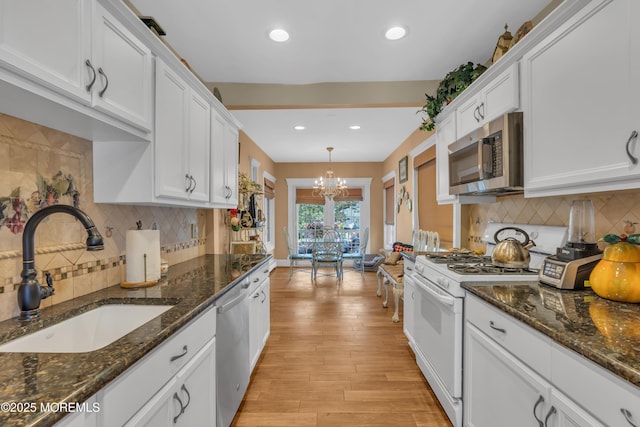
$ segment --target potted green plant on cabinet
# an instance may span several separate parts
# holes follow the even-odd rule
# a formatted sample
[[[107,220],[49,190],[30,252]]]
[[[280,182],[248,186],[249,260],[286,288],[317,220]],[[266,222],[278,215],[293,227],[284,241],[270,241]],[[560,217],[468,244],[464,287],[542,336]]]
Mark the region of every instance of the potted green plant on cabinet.
[[[425,105],[417,113],[427,113],[420,127],[421,130],[433,130],[435,126],[435,117],[441,112],[442,108],[453,100],[487,69],[484,65],[469,62],[460,66],[446,75],[444,79],[440,82],[435,96],[425,94],[427,101]]]

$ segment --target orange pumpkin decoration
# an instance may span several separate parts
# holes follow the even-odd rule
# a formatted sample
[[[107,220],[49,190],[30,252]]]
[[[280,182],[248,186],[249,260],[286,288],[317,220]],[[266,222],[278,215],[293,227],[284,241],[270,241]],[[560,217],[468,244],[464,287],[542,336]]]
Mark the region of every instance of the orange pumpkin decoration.
[[[607,247],[604,252],[603,257],[598,263],[591,273],[590,278],[591,287],[597,295],[603,298],[621,302],[640,303],[640,248],[634,244],[622,241]]]

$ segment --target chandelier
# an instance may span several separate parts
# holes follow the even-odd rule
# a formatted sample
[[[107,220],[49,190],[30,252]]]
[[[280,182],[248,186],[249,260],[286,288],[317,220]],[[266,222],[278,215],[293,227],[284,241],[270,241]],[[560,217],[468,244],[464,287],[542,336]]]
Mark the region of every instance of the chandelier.
[[[330,167],[329,167],[324,176],[315,181],[312,192],[313,196],[322,196],[331,200],[336,196],[345,196],[348,194],[346,181],[335,177],[334,173]],[[329,153],[329,164],[331,164],[331,152],[335,149],[331,146],[326,148]]]

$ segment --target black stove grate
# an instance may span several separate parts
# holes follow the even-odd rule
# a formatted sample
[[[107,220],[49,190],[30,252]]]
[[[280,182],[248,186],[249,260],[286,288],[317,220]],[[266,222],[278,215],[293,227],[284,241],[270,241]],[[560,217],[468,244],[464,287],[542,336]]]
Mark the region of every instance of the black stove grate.
[[[467,275],[479,274],[490,275],[534,275],[538,272],[527,268],[509,268],[494,265],[491,261],[491,257],[482,255],[468,254],[461,254],[455,253],[453,254],[428,254],[424,256],[430,261],[439,264],[446,264],[449,270],[458,274]]]

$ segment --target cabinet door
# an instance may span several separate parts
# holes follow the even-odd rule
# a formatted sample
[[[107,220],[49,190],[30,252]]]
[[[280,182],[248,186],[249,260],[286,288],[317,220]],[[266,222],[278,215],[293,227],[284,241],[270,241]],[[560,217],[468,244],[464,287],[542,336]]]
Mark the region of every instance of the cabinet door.
[[[210,187],[211,191],[210,198],[211,203],[218,207],[222,207],[228,204],[228,201],[231,195],[226,183],[225,158],[224,142],[226,121],[216,111],[212,109],[211,118],[211,135],[210,172],[211,182]],[[229,203],[229,207],[233,208],[238,205],[234,206]]]
[[[515,63],[500,74],[487,84],[482,93],[482,100],[478,112],[484,124],[506,113],[511,112],[519,108],[520,102],[519,70],[518,63]]]
[[[259,357],[261,349],[260,346],[260,339],[261,307],[260,299],[261,299],[260,287],[249,294],[247,298],[250,298],[249,305],[249,314],[250,318],[249,327],[249,350],[251,373]]]
[[[189,87],[181,78],[174,73],[161,61],[157,59],[156,68],[156,120],[155,143],[155,186],[156,196],[183,199],[188,199],[187,189],[191,183],[187,174],[188,155],[187,132],[188,97]]]
[[[0,64],[55,91],[89,103],[91,98],[85,87],[91,76],[89,69],[85,66],[85,60],[90,58],[91,24],[91,2],[84,0],[59,0],[53,1],[27,0],[0,0]]]
[[[171,417],[174,425],[189,427],[194,426],[216,426],[216,414],[215,337],[189,362],[178,376],[177,395],[183,406]]]
[[[404,292],[403,297],[404,301],[403,308],[403,330],[411,345],[414,341],[414,325],[415,323],[414,318],[415,296],[415,285],[412,278],[406,274],[404,276]]]
[[[179,413],[180,409],[180,405],[177,397],[176,384],[175,376],[145,404],[125,425],[128,427],[170,427],[174,425],[173,418],[175,414]]]
[[[238,152],[239,142],[238,137],[239,131],[233,126],[228,123],[225,127],[224,140],[225,165],[226,187],[228,188],[230,195],[226,202],[235,207],[238,203]]]
[[[545,427],[604,427],[606,426],[594,418],[576,403],[554,388],[551,395],[550,406],[545,415]]]
[[[189,142],[188,147],[188,173],[190,177],[189,198],[197,201],[209,202],[209,186],[210,130],[210,122],[211,118],[210,107],[207,101],[194,92],[190,92],[189,113],[188,117],[189,127],[188,138]]]
[[[639,17],[637,0],[594,0],[523,57],[525,195],[532,196],[579,193],[639,187],[640,166],[633,163],[631,156],[640,157],[640,147],[636,138],[630,138],[632,132],[640,130],[638,97],[640,93],[637,75],[639,70],[637,21]],[[614,49],[603,33],[614,27],[619,36]],[[594,51],[599,58],[594,61]]]
[[[457,135],[464,136],[480,127],[483,121],[480,112],[481,96],[478,94],[459,106],[456,110],[456,127]]]
[[[453,203],[457,201],[457,196],[449,194],[449,174],[448,145],[456,140],[456,114],[450,114],[437,123],[436,128],[436,164],[437,174],[436,178],[437,192],[437,203],[442,204]]]
[[[250,350],[251,370],[253,370],[261,354],[270,333],[270,282],[267,277],[256,290],[249,295],[250,301],[250,325],[249,329],[250,341]]]
[[[92,89],[94,104],[96,108],[105,112],[117,115],[119,119],[147,131],[151,131],[152,115],[152,58],[150,50],[134,36],[98,3],[96,2],[93,37],[93,66],[97,75]]]
[[[470,427],[539,427],[547,411],[550,394],[550,385],[541,377],[509,353],[470,322],[465,323],[464,383],[465,421],[464,425]]]
[[[483,125],[505,113],[516,110],[519,106],[520,94],[519,81],[518,62],[514,64],[502,72],[483,87],[478,95],[467,101],[456,109],[456,124],[458,139],[477,129]]]

